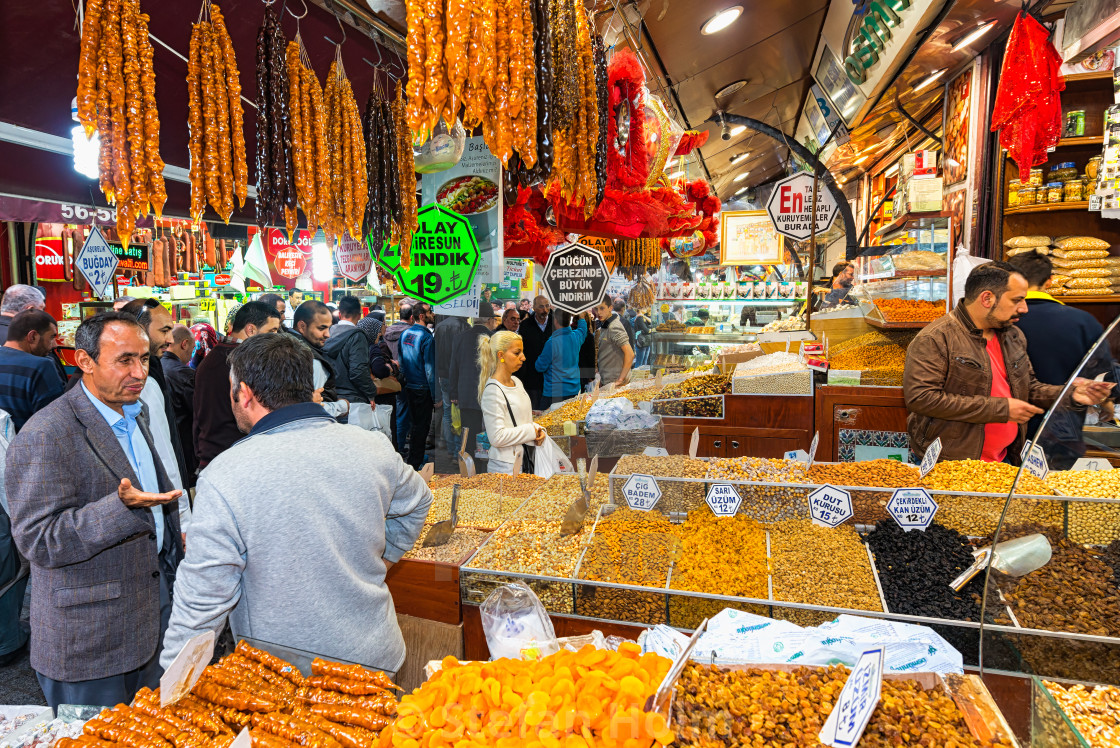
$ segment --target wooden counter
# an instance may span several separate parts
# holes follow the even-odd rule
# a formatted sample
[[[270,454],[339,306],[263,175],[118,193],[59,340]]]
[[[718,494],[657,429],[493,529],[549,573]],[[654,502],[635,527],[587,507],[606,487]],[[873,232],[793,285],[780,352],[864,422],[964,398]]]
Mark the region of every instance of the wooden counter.
[[[786,451],[801,449],[808,450],[813,434],[814,413],[813,408],[814,398],[809,396],[733,395],[725,395],[725,411],[723,419],[694,418],[663,416],[666,448],[670,454],[687,454],[692,433],[695,428],[700,429],[699,457],[729,457],[748,456],[781,458]]]
[[[881,457],[892,457],[898,453],[905,462],[904,450],[908,452],[907,415],[901,387],[830,386],[822,385],[817,387],[815,398],[815,423],[820,436],[816,460],[824,462],[850,461],[858,458],[848,452],[855,452],[855,446],[876,447]],[[869,454],[865,459],[875,459]]]

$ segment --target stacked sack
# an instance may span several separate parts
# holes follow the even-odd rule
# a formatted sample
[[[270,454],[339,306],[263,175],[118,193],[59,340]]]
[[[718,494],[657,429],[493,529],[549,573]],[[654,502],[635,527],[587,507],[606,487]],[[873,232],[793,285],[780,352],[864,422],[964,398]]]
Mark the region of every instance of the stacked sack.
[[[1086,236],[1066,236],[1053,239],[1045,236],[1019,236],[1005,241],[1008,258],[1022,253],[1034,251],[1050,255],[1053,263],[1052,285],[1048,292],[1054,296],[1096,296],[1120,293],[1120,257],[1110,257],[1110,243],[1099,238]]]

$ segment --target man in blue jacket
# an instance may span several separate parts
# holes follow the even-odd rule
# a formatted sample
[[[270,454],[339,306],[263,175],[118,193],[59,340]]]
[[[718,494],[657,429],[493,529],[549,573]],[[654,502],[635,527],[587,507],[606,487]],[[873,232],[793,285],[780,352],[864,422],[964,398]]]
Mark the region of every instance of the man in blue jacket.
[[[425,447],[431,423],[434,404],[440,397],[437,381],[435,357],[434,336],[427,326],[435,321],[431,304],[417,303],[413,308],[413,325],[401,335],[399,344],[401,369],[406,382],[404,393],[411,417],[411,428],[407,462],[418,471],[425,462]]]
[[[554,317],[555,330],[545,342],[541,353],[535,362],[535,368],[543,374],[543,394],[540,402],[542,409],[547,409],[554,403],[573,397],[580,393],[580,376],[579,359],[580,349],[588,335],[588,321],[581,316],[575,329],[571,328],[572,314],[558,309]]]

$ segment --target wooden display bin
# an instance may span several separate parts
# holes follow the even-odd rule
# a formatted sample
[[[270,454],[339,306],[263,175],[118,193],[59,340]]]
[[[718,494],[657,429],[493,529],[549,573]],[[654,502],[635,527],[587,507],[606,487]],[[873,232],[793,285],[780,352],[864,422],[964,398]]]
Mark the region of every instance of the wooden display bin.
[[[823,385],[817,387],[815,395],[815,420],[820,436],[816,458],[820,462],[843,462],[841,454],[841,430],[864,431],[891,434],[907,434],[907,413],[901,387],[876,387]]]
[[[781,458],[785,452],[800,449],[808,450],[813,436],[813,397],[800,396],[740,395],[724,395],[724,419],[676,417],[663,416],[666,448],[670,454],[687,454],[693,430],[699,428],[700,438],[697,457],[729,457],[748,456]]]
[[[459,568],[454,565],[423,560],[402,559],[389,570],[386,581],[393,598],[396,613],[448,624],[456,625],[462,622],[462,612],[460,603]]]

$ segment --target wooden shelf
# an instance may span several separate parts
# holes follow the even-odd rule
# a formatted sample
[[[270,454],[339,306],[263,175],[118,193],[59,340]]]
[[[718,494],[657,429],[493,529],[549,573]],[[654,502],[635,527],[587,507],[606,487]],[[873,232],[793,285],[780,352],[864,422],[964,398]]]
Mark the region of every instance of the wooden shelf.
[[[1043,213],[1067,211],[1081,211],[1088,212],[1089,201],[1080,201],[1076,202],[1048,203],[1011,207],[1005,209],[1005,215],[1023,214],[1030,213]]]
[[[1103,148],[1103,134],[1098,135],[1093,135],[1063,138],[1057,144],[1057,148],[1068,147],[1091,146],[1098,146]]]
[[[1067,84],[1072,83],[1092,81],[1098,81],[1111,80],[1113,77],[1113,70],[1103,70],[1101,71],[1096,71],[1066,75],[1064,78]]]
[[[1054,296],[1054,298],[1061,301],[1066,304],[1120,304],[1120,294],[1109,294],[1111,295],[1093,296]]]
[[[907,329],[919,329],[923,328],[932,322],[932,320],[928,321],[886,322],[867,315],[864,319],[867,324],[878,329],[894,330]]]
[[[949,212],[937,211],[939,212],[910,213],[896,219],[876,231],[877,237],[902,230],[918,228],[927,228],[931,226],[933,220],[952,217]]]

